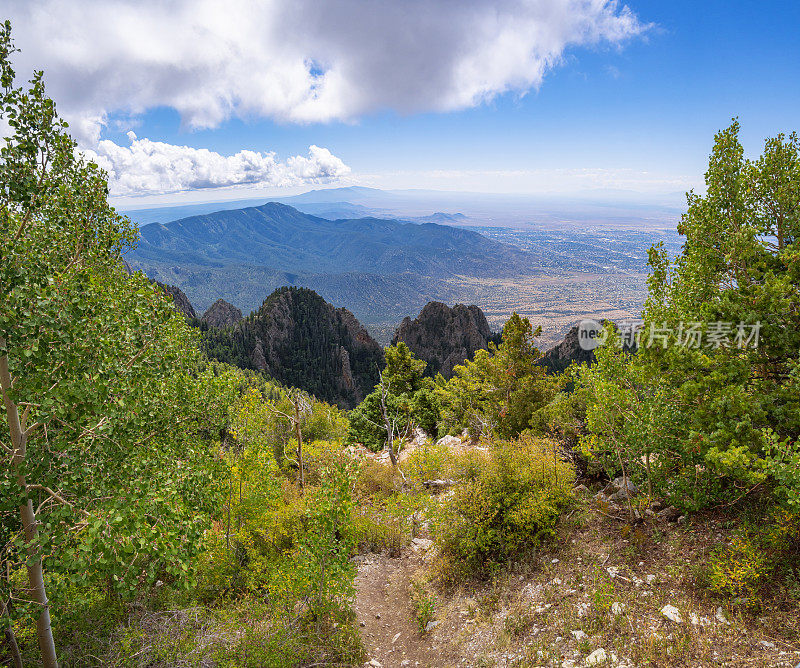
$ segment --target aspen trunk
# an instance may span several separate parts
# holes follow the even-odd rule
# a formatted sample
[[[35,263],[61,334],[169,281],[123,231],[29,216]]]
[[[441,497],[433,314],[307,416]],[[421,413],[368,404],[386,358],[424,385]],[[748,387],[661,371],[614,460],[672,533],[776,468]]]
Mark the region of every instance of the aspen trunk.
[[[0,599],[0,617],[8,617],[8,625],[6,628],[4,633],[11,657],[13,662],[14,668],[23,668],[22,660],[19,648],[11,624],[6,604]]]
[[[27,549],[27,569],[31,596],[40,608],[37,624],[37,635],[44,668],[57,668],[58,664],[50,619],[49,606],[44,583],[41,550],[37,544],[38,530],[32,500],[29,499],[26,504],[20,506],[20,513]],[[0,381],[13,451],[11,469],[23,491],[28,489],[24,471],[27,435],[21,423],[17,406],[8,394],[11,387],[11,379],[9,371],[7,354],[0,355]],[[0,336],[0,349],[6,349],[6,340]]]

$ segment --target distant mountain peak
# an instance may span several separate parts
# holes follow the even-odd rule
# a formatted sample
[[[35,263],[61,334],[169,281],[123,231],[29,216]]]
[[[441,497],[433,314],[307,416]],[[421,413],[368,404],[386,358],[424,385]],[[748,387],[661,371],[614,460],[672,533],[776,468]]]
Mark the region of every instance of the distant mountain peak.
[[[382,364],[383,354],[381,349],[355,317],[346,309],[333,307],[314,291],[306,288],[284,286],[276,290],[266,298],[259,309],[230,327],[209,329],[204,334],[204,345],[209,357],[247,369],[260,370],[282,383],[308,391],[319,398],[347,408],[353,408],[371,391],[378,380],[378,370]]]
[[[203,314],[201,320],[210,326],[217,328],[230,326],[235,324],[243,319],[242,312],[237,308],[225,300],[220,298]]]
[[[125,257],[134,269],[144,269],[147,274],[178,285],[198,303],[204,301],[198,292],[213,275],[233,265],[243,266],[242,281],[252,274],[252,268],[262,268],[277,272],[324,274],[360,273],[379,275],[411,273],[430,278],[445,278],[457,275],[485,277],[518,274],[530,271],[532,257],[521,249],[495,241],[470,230],[428,222],[421,225],[384,218],[366,217],[331,220],[307,214],[283,203],[269,202],[258,206],[193,216],[164,224],[149,224],[141,228],[139,245]],[[213,297],[222,297],[252,309],[254,305],[226,287],[217,290]]]

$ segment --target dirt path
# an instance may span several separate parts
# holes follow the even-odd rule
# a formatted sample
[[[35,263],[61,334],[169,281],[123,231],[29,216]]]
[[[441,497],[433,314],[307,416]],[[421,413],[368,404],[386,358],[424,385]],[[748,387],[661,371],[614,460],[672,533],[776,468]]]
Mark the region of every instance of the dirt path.
[[[355,610],[369,661],[376,660],[385,668],[416,667],[435,667],[456,666],[460,660],[446,639],[439,638],[436,631],[421,635],[414,614],[410,594],[410,578],[421,563],[418,556],[410,551],[404,551],[401,557],[391,558],[384,554],[371,554],[361,556],[355,584],[357,592]]]

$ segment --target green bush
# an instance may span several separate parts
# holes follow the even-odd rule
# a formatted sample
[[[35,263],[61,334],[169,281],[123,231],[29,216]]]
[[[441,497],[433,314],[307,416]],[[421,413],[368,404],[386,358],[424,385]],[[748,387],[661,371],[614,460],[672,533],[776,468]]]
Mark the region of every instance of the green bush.
[[[378,552],[387,551],[390,556],[399,556],[401,548],[405,541],[403,522],[400,518],[390,515],[384,508],[366,505],[356,508],[354,516],[354,529],[359,552]]]
[[[370,459],[365,459],[361,464],[358,471],[355,487],[356,496],[363,499],[368,497],[385,498],[399,490],[402,482],[396,469],[392,467]]]
[[[414,579],[411,583],[411,596],[412,604],[420,633],[424,633],[429,622],[435,620],[436,604],[436,595],[428,590],[427,582],[421,579]]]
[[[487,453],[473,453],[462,459],[460,480],[435,523],[435,536],[440,552],[440,573],[450,580],[465,576],[486,576],[498,565],[513,557],[538,546],[553,535],[561,512],[571,502],[574,470],[559,458],[552,442],[524,436],[518,440],[495,443]]]
[[[775,509],[757,525],[748,524],[737,529],[728,545],[712,553],[700,579],[711,591],[727,599],[735,605],[753,609],[758,608],[767,589],[771,587],[773,596],[785,593],[790,599],[794,597],[794,590],[800,570],[800,514],[781,509]]]
[[[454,455],[448,447],[425,441],[423,445],[417,448],[402,465],[402,469],[409,481],[419,483],[427,480],[444,478],[449,476],[450,461]]]

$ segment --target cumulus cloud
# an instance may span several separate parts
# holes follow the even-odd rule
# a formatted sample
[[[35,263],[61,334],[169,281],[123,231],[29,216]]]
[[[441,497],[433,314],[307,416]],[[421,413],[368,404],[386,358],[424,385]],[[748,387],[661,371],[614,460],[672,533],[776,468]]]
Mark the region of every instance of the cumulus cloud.
[[[96,149],[84,151],[86,157],[96,162],[108,172],[111,194],[118,196],[173,193],[188,190],[242,186],[271,186],[275,187],[325,182],[349,173],[350,168],[328,150],[314,145],[310,146],[307,157],[295,156],[281,163],[272,152],[264,153],[244,150],[228,157],[206,149],[200,149],[137,138],[135,132],[129,132],[130,146],[123,147],[109,140],[99,141]]]
[[[154,107],[174,107],[188,128],[211,128],[230,118],[268,117],[283,122],[319,122],[354,119],[366,113],[390,109],[400,113],[458,110],[484,103],[503,93],[523,94],[537,87],[570,47],[603,44],[617,46],[648,29],[629,8],[615,0],[393,0],[225,0],[80,0],[5,0],[4,13],[13,22],[17,43],[23,50],[18,60],[21,71],[44,68],[49,90],[80,140],[89,145],[98,138],[101,126],[116,114],[135,115]]]

